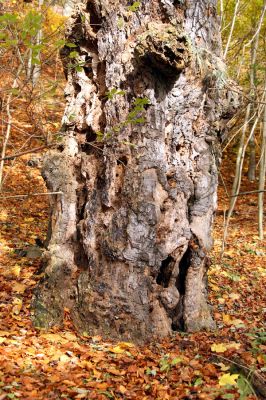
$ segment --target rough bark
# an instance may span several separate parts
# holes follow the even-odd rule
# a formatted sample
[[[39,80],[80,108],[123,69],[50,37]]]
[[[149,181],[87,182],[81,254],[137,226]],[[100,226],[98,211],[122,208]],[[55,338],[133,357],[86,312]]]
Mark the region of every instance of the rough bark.
[[[216,204],[217,170],[220,155],[219,150],[220,120],[232,110],[230,95],[224,86],[225,68],[220,58],[220,41],[215,0],[186,1],[162,0],[143,0],[136,11],[130,11],[127,1],[91,0],[77,5],[68,25],[67,40],[76,44],[77,60],[83,66],[77,70],[65,64],[68,81],[66,91],[67,106],[63,120],[64,140],[46,159],[43,172],[49,191],[62,191],[63,195],[54,196],[51,206],[51,238],[47,254],[45,276],[37,289],[33,304],[35,324],[46,327],[63,322],[64,306],[69,309],[75,325],[80,329],[110,337],[141,341],[157,336],[165,336],[178,329],[191,331],[214,326],[207,302],[207,288],[208,252],[212,246],[211,229]],[[150,104],[144,107],[145,122],[138,124],[120,124],[126,121],[136,98],[149,98]],[[105,93],[112,88],[123,90],[125,94],[106,98]],[[105,132],[103,142],[95,142],[98,131]],[[66,48],[61,52],[65,60],[72,48]]]

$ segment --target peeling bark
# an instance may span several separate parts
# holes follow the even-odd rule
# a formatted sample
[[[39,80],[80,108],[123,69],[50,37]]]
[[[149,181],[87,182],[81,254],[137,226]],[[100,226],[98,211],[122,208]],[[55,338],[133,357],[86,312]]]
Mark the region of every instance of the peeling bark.
[[[51,206],[51,237],[47,254],[45,276],[37,289],[33,303],[35,324],[46,328],[63,321],[64,307],[69,308],[75,326],[92,334],[100,333],[104,336],[139,341],[165,336],[178,329],[192,331],[205,328],[210,330],[214,325],[207,302],[207,288],[208,252],[212,246],[211,229],[216,204],[217,170],[220,158],[220,121],[232,111],[234,105],[228,103],[229,95],[220,78],[226,71],[220,56],[221,52],[215,0],[208,0],[179,2],[171,0],[143,0],[137,12],[130,11],[126,1],[89,0],[77,5],[69,23],[66,39],[76,44],[77,61],[82,68],[69,68],[69,47],[62,50],[68,82],[66,89],[67,106],[63,120],[64,140],[57,150],[49,153],[44,166],[43,175],[50,191],[62,191],[63,195],[54,196]],[[150,104],[145,107],[145,122],[138,124],[121,123],[126,121],[136,98],[149,98]],[[126,94],[107,99],[104,93],[113,88],[123,90]],[[106,135],[101,143],[95,142],[99,130]],[[118,126],[117,133],[107,134]]]

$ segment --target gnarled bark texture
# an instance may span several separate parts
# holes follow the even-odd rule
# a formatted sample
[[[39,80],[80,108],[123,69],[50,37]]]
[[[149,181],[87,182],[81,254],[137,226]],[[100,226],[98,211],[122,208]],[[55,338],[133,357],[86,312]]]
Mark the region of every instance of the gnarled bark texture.
[[[67,41],[75,44],[76,57],[71,53],[65,66],[67,75],[66,99],[67,105],[63,121],[64,139],[56,151],[50,152],[45,162],[43,174],[50,191],[62,191],[62,195],[54,196],[51,207],[51,238],[47,254],[45,276],[36,291],[34,302],[35,324],[46,327],[62,322],[65,306],[69,309],[75,325],[80,329],[110,337],[141,341],[157,336],[165,336],[178,329],[195,330],[214,327],[207,302],[206,277],[208,266],[207,253],[212,245],[211,228],[216,202],[220,123],[231,108],[225,86],[225,69],[220,57],[220,41],[215,0],[184,1],[164,0],[141,0],[139,7],[129,7],[126,0],[89,0],[77,5],[68,25]],[[150,102],[143,113],[146,122],[135,124],[127,122],[135,100],[148,98]],[[125,94],[104,95],[112,89],[124,90]],[[66,46],[61,53],[65,60],[73,49]],[[98,130],[106,134],[101,142],[95,142]]]

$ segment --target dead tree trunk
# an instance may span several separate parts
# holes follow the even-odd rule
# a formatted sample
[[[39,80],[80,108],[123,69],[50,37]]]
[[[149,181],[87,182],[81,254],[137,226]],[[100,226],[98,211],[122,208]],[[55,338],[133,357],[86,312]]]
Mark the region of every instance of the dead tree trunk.
[[[195,330],[214,327],[207,302],[207,288],[208,252],[212,245],[211,228],[216,204],[217,170],[219,150],[220,120],[230,112],[224,65],[220,58],[220,39],[215,0],[185,1],[163,0],[144,0],[130,4],[124,0],[89,0],[77,5],[68,25],[67,40],[77,47],[66,46],[63,51],[68,82],[66,89],[67,104],[62,128],[63,140],[56,151],[50,152],[45,162],[43,174],[49,190],[63,193],[53,197],[51,223],[52,234],[47,254],[45,276],[37,289],[33,304],[36,325],[47,327],[62,322],[65,306],[69,309],[75,325],[80,329],[110,337],[141,341],[157,336],[165,336],[178,329]]]

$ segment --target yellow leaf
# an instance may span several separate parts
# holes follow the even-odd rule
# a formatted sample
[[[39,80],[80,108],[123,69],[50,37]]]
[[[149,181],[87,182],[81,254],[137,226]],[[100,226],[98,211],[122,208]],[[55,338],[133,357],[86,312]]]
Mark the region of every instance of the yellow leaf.
[[[238,374],[234,374],[226,373],[228,374],[223,374],[219,379],[219,385],[222,386],[231,385],[235,385],[237,384],[236,380],[237,380],[239,376]]]
[[[223,313],[222,315],[224,324],[229,325],[233,324],[232,323],[232,317],[230,315],[226,314]]]
[[[123,394],[125,394],[127,391],[127,389],[122,385],[119,386],[119,391]]]
[[[11,333],[7,331],[0,331],[0,337],[4,337],[2,336],[6,337],[5,336],[7,337],[11,335]]]
[[[0,344],[4,342],[5,342],[6,338],[4,337],[0,337]]]
[[[227,346],[227,348],[231,348],[238,349],[242,346],[241,345],[240,343],[232,342],[234,343],[229,343]]]
[[[221,290],[218,286],[212,283],[210,283],[209,287],[210,285],[210,287],[213,291],[218,292]]]
[[[130,342],[121,342],[117,344],[119,345],[118,346],[122,348],[132,348],[136,346],[132,343]]]
[[[59,361],[63,363],[69,362],[70,361],[70,357],[65,354],[63,354],[59,357]]]
[[[14,266],[10,268],[10,272],[13,276],[18,277],[20,276],[21,268],[17,263],[15,266],[14,264]]]
[[[13,301],[14,306],[12,308],[12,314],[17,315],[20,313],[22,306],[22,300],[18,298],[15,298]]]
[[[118,345],[114,347],[109,349],[110,352],[117,354],[121,354],[125,352],[125,350],[123,349]]]
[[[102,375],[102,373],[94,368],[93,370],[93,374],[96,379],[100,379]]]
[[[233,293],[229,294],[229,297],[233,300],[238,300],[240,297],[241,296],[237,293]]]
[[[47,334],[43,334],[39,336],[49,341],[54,342],[58,342],[65,343],[67,342],[66,339],[62,338],[62,336],[58,334],[48,333]]]
[[[236,319],[231,316],[227,314],[223,314],[225,313],[221,314],[223,315],[223,320],[224,324],[228,325],[232,325],[236,326],[244,323],[243,322],[243,321],[239,319]]]
[[[34,220],[35,219],[31,217],[30,218],[26,218],[25,217],[24,222],[33,222]]]
[[[225,352],[227,350],[227,346],[223,343],[218,343],[220,344],[214,344],[211,346],[211,350],[214,352],[221,353]]]
[[[224,373],[224,371],[228,371],[230,368],[230,366],[227,366],[223,363],[218,363],[218,365]]]
[[[73,341],[77,341],[77,336],[74,334],[70,332],[65,332],[64,335],[64,337],[68,340],[72,342]]]
[[[12,291],[14,291],[14,292],[22,294],[26,290],[27,286],[28,285],[21,284],[23,283],[15,282],[12,286]]]
[[[229,250],[228,250],[224,252],[224,254],[230,257],[234,256],[235,254],[235,250],[233,249]]]

